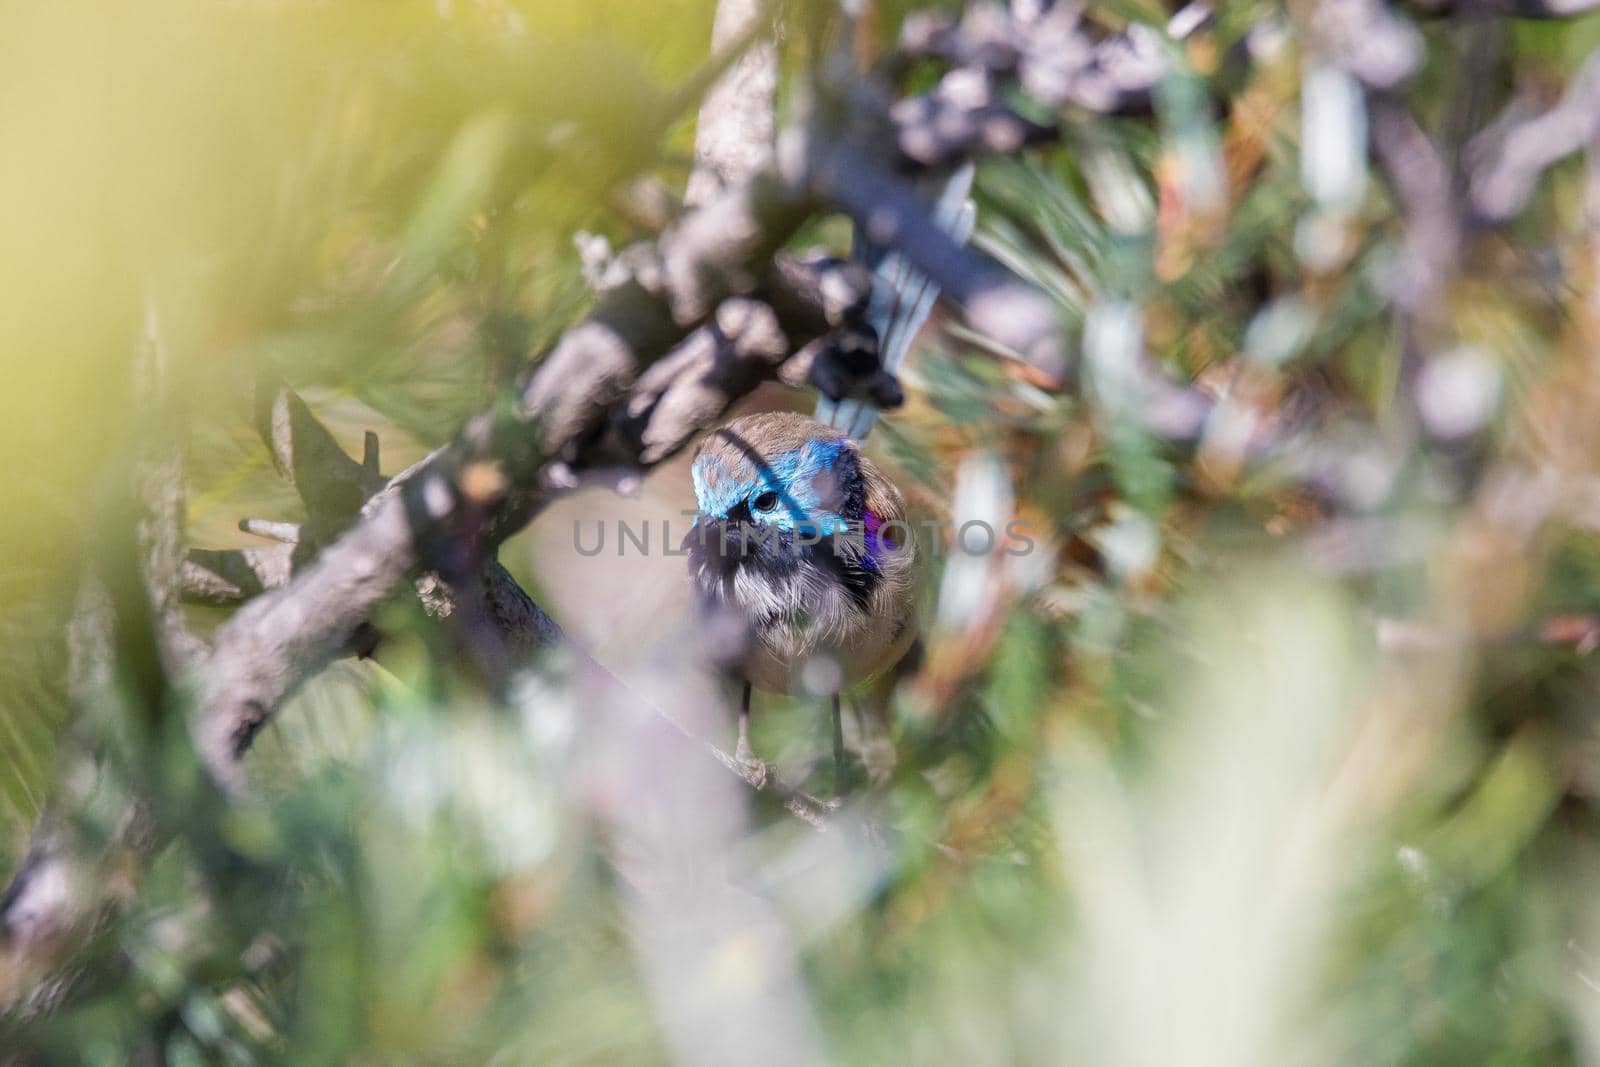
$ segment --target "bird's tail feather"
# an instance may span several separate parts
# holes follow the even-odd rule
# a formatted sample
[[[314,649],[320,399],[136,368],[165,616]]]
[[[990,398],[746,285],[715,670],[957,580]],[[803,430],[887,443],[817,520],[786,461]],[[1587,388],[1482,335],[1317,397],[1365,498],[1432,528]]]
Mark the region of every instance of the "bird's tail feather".
[[[939,287],[909,263],[902,254],[870,242],[861,227],[856,227],[854,256],[873,269],[873,288],[866,318],[879,337],[880,362],[884,370],[894,373],[903,364],[939,293]],[[975,207],[969,197],[973,176],[972,163],[965,163],[951,175],[944,186],[935,209],[935,220],[960,245],[969,240],[975,220]],[[857,441],[865,438],[875,423],[879,409],[869,401],[850,399],[835,401],[823,396],[819,401],[815,417],[820,421],[844,430]]]

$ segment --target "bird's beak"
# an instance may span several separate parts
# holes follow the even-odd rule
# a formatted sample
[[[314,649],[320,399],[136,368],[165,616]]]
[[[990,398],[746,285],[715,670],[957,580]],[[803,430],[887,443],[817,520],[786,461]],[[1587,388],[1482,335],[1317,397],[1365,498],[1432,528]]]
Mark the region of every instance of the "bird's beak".
[[[701,516],[691,528],[683,546],[691,565],[708,574],[731,575],[739,566],[772,547],[772,532],[753,522],[748,515],[734,511],[723,517]]]
[[[680,546],[680,551],[694,555],[696,550],[720,543],[725,530],[725,523],[721,520],[701,514],[697,516]]]
[[[730,529],[730,524],[724,519],[701,515],[692,525],[680,549],[687,555],[690,567],[706,578],[730,578],[741,554],[736,546],[742,541]]]

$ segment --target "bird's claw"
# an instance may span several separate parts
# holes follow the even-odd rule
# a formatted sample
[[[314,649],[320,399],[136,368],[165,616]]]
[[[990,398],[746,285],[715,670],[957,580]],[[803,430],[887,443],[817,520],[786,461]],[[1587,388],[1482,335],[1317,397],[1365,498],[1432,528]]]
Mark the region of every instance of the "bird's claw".
[[[861,746],[859,756],[870,784],[874,786],[883,786],[892,778],[897,762],[897,754],[892,743],[885,737],[867,739]]]
[[[735,749],[734,757],[744,770],[744,776],[754,788],[759,790],[764,788],[768,781],[769,773],[767,764],[754,755],[746,741],[742,737]]]

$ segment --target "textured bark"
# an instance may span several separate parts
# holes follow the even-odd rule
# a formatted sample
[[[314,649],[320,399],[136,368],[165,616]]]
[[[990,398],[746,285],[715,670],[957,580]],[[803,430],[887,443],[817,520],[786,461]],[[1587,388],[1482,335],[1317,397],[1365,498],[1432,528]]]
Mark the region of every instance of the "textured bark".
[[[695,145],[695,167],[687,184],[684,202],[692,206],[708,203],[720,190],[745,181],[771,163],[775,132],[773,104],[777,85],[778,57],[765,4],[758,0],[720,0],[713,22],[712,49],[720,52],[752,33],[758,37],[705,96],[699,111]]]

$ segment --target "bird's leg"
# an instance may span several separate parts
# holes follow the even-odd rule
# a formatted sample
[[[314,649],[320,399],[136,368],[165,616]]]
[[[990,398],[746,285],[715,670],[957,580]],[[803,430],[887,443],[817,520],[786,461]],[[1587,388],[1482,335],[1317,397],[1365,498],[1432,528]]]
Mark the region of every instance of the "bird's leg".
[[[740,710],[738,718],[738,732],[735,756],[741,763],[752,764],[757,762],[749,745],[749,724],[752,695],[752,685],[746,681],[743,686]]]
[[[738,720],[738,735],[734,758],[744,767],[744,776],[751,785],[758,789],[764,788],[768,778],[768,769],[766,763],[755,756],[749,743],[749,722],[752,697],[752,685],[746,681],[743,686],[740,710]]]
[[[836,692],[832,698],[832,727],[835,776],[835,793],[843,793],[845,781],[845,754],[842,724],[840,695]]]
[[[900,672],[896,670],[885,674],[868,685],[853,704],[854,718],[858,734],[857,751],[861,770],[870,784],[876,787],[882,787],[892,778],[897,761],[894,745],[891,739],[890,711],[889,706]]]

